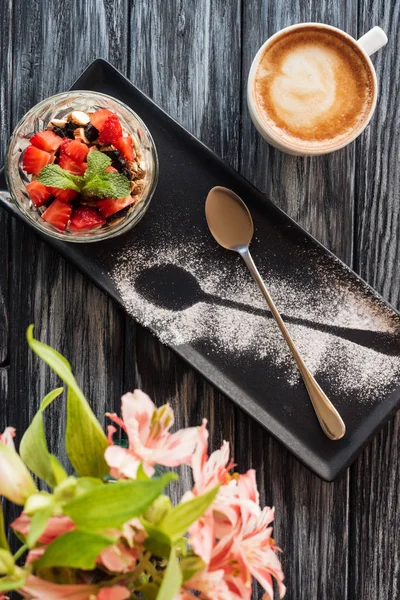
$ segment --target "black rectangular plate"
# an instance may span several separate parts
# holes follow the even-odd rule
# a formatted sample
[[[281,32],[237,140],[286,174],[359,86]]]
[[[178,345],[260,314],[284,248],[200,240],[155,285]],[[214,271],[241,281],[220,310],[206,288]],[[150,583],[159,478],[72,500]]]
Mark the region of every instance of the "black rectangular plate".
[[[321,478],[331,481],[350,463],[365,444],[399,406],[400,388],[400,316],[353,272],[295,223],[260,192],[154,104],[106,61],[98,60],[91,64],[72,88],[98,91],[118,98],[134,109],[148,126],[156,144],[160,165],[159,183],[149,210],[139,225],[123,236],[99,243],[75,244],[57,241],[43,234],[43,238],[82,271],[138,321],[147,326],[193,367],[260,423]],[[204,214],[204,202],[209,189],[216,185],[224,185],[234,190],[245,200],[253,215],[256,233],[252,249],[255,260],[286,319],[289,328],[319,382],[340,412],[347,426],[346,436],[341,441],[329,441],[321,431],[306,392],[287,349],[259,293],[239,257],[218,247],[208,232]],[[182,302],[189,304],[193,293],[182,269],[191,273],[203,291],[213,295],[203,296],[195,307],[182,309]],[[156,319],[149,297],[155,285],[169,307]],[[13,215],[27,222],[3,194],[2,202]]]

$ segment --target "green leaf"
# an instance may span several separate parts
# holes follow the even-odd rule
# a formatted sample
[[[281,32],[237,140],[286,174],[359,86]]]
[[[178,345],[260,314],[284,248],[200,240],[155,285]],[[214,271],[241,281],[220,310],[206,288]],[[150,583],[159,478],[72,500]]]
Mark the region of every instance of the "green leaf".
[[[68,361],[59,353],[49,346],[40,342],[33,337],[33,325],[30,325],[27,332],[27,338],[31,349],[55,371],[68,387],[67,409],[66,446],[69,459],[78,476],[86,476],[103,477],[108,474],[109,470],[104,458],[104,453],[108,445],[107,439],[101,427],[73,375]]]
[[[58,388],[47,394],[43,401],[39,410],[26,431],[21,441],[20,448],[20,454],[25,463],[33,473],[48,483],[49,486],[54,487],[68,476],[67,475],[55,456],[51,455],[48,450],[45,436],[43,418],[43,413],[46,407],[63,392],[63,388]]]
[[[175,549],[173,548],[170,554],[167,569],[165,570],[163,579],[156,600],[174,600],[182,584],[182,575],[177,557]]]
[[[71,531],[57,538],[49,544],[44,554],[39,560],[37,564],[37,569],[43,569],[53,567],[65,567],[85,569],[91,570],[95,567],[97,557],[107,547],[115,543],[115,539],[108,537],[92,533],[81,531]]]
[[[203,570],[206,566],[205,562],[201,558],[197,556],[188,556],[181,559],[180,566],[183,578],[183,582],[189,581],[195,574]]]
[[[22,587],[25,583],[26,579],[25,575],[14,574],[9,576],[4,577],[0,577],[0,592],[6,592],[10,591],[17,590]]]
[[[98,487],[79,496],[63,506],[63,512],[73,520],[79,529],[90,530],[102,530],[121,526],[130,519],[140,515],[162,492],[164,488],[175,476],[171,473],[158,480],[142,481],[120,481]]]
[[[47,524],[53,513],[53,506],[49,506],[35,513],[32,518],[29,529],[29,531],[26,537],[26,542],[29,548],[33,548],[35,544],[40,537],[44,532],[46,528]]]
[[[141,520],[148,536],[144,542],[144,547],[154,555],[161,558],[168,558],[170,554],[172,545],[172,541],[170,537],[165,533],[157,527],[148,522],[144,519]]]
[[[1,500],[0,501],[0,548],[7,550],[9,550],[9,547],[5,531],[4,521],[3,506]]]
[[[123,198],[130,194],[130,182],[124,175],[112,172],[110,173],[105,173],[101,175],[95,175],[91,178],[90,178],[82,189],[82,194],[89,196],[95,196],[99,198]]]
[[[85,181],[87,181],[96,175],[104,173],[104,170],[109,167],[113,163],[110,157],[100,151],[93,151],[88,154],[87,161],[88,167],[85,172],[84,177]]]
[[[52,164],[44,167],[40,172],[37,180],[44,185],[62,189],[72,189],[79,192],[82,186],[84,181],[83,177],[73,175],[59,166],[59,165]]]
[[[214,500],[219,490],[219,486],[216,486],[207,492],[188,501],[183,502],[175,507],[159,524],[159,528],[163,530],[166,534],[170,536],[173,541],[183,536],[194,522],[201,517]]]

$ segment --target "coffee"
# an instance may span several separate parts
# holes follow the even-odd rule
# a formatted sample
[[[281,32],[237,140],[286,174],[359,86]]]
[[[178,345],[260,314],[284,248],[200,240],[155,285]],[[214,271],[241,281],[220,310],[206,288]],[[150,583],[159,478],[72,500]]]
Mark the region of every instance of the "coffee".
[[[253,94],[257,109],[265,125],[273,135],[294,148],[320,150],[335,147],[354,137],[354,133],[362,129],[369,117],[374,100],[375,84],[368,62],[356,43],[333,30],[315,26],[310,26],[287,31],[273,40],[266,48],[259,62],[255,77]]]

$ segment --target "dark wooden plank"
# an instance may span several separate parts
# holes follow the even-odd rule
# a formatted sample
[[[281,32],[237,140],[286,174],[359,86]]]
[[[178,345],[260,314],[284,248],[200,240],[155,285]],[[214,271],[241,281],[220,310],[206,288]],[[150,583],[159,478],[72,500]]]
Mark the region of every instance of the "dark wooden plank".
[[[56,347],[69,358],[79,381],[99,417],[103,420],[105,411],[119,404],[119,398],[123,390],[124,318],[112,302],[25,228],[13,221],[12,229],[11,297],[13,301],[10,323],[10,337],[13,341],[10,354],[10,377],[9,394],[11,423],[17,424],[19,430],[23,431],[36,410],[41,397],[57,384],[57,378],[28,350],[25,340],[25,329],[29,323],[35,323],[37,336]],[[127,65],[128,4],[126,0],[99,2],[88,0],[83,3],[66,3],[59,0],[28,3],[21,0],[14,0],[13,52],[15,57],[14,64],[12,94],[12,119],[13,125],[28,108],[43,98],[68,88],[89,62],[100,56],[108,59],[125,73]],[[63,452],[60,443],[63,428],[62,409],[63,405],[61,401],[52,406],[46,421],[51,446],[55,452]]]
[[[2,76],[0,82],[0,165],[2,166],[4,161],[6,146],[6,142],[10,134],[11,87],[10,85],[12,70],[12,48],[11,43],[12,21],[12,2],[9,0],[3,2],[1,7],[0,42],[0,63]],[[0,365],[5,364],[8,358],[8,264],[9,258],[8,254],[9,234],[9,216],[1,209],[0,216],[0,254],[1,258],[0,281]]]
[[[131,52],[130,79],[171,115],[234,166],[238,165],[240,99],[238,92],[240,88],[240,1],[234,0],[228,3],[223,0],[210,0],[185,3],[172,0],[155,0],[151,2],[134,2],[131,13]],[[201,377],[190,370],[169,350],[143,329],[138,328],[136,349],[139,384],[159,403],[170,401],[176,412],[176,419],[178,427],[199,424],[204,416],[210,424],[210,446],[215,450],[224,439],[234,442],[234,409],[228,400],[209,386]],[[191,483],[185,477],[179,490]]]
[[[265,142],[252,125],[247,109],[246,94],[247,77],[253,57],[263,42],[279,29],[297,22],[314,21],[327,23],[341,28],[353,35],[357,36],[357,4],[356,0],[340,5],[325,1],[318,3],[288,2],[274,3],[257,0],[251,0],[243,4],[242,128],[240,166],[242,173],[296,220],[350,265],[352,261],[355,145],[325,157],[301,158],[289,156],[274,149]],[[276,519],[274,536],[284,550],[283,562],[287,575],[288,598],[328,600],[347,597],[348,547],[348,523],[349,515],[348,494],[349,480],[347,474],[334,484],[325,484],[314,476],[256,424],[240,412],[236,428],[237,443],[236,454],[246,458],[246,466],[256,465],[263,501],[267,504],[276,506]]]
[[[377,71],[380,92],[376,112],[366,133],[357,142],[356,188],[358,192],[357,199],[355,247],[355,265],[361,275],[398,308],[400,307],[400,279],[398,275],[400,227],[400,174],[398,170],[400,118],[398,103],[394,102],[400,90],[400,79],[398,66],[400,13],[400,3],[371,0],[359,1],[359,36],[375,25],[381,26],[388,34],[389,44],[372,58]],[[351,519],[350,538],[351,558],[349,576],[349,597],[384,599],[400,597],[400,570],[399,566],[400,540],[397,534],[400,518],[400,415],[398,414],[365,451],[351,469],[351,482],[350,499],[352,504],[358,507]]]

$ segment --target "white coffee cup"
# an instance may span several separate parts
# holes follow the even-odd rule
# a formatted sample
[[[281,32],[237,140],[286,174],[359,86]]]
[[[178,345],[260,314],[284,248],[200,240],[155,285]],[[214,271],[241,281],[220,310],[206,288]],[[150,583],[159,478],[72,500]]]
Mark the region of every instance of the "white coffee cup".
[[[251,66],[248,79],[247,94],[248,106],[251,118],[255,126],[268,143],[280,150],[289,154],[299,156],[306,156],[326,154],[337,150],[347,145],[360,135],[368,124],[375,110],[377,99],[377,82],[375,69],[369,57],[387,43],[387,37],[384,31],[378,27],[374,27],[358,40],[356,40],[344,31],[329,25],[318,23],[300,23],[285,28],[271,36],[260,48],[255,56]],[[373,83],[373,97],[370,109],[366,119],[350,136],[340,140],[337,145],[331,146],[327,149],[314,148],[306,149],[299,148],[279,136],[277,132],[270,127],[260,113],[255,100],[255,80],[258,66],[268,46],[289,31],[309,27],[332,30],[357,46],[365,58],[366,63],[369,67]]]

